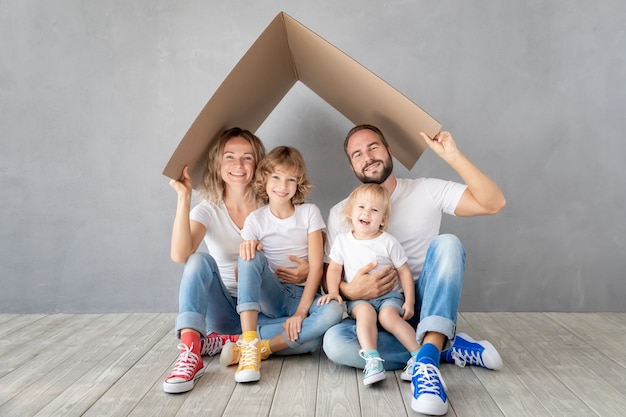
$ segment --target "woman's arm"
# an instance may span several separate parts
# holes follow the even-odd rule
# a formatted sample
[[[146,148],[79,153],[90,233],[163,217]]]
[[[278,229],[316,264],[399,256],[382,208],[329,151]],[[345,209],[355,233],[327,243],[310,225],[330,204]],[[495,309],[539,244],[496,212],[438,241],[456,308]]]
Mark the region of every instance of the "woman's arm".
[[[206,232],[206,228],[203,224],[189,220],[192,191],[192,181],[187,169],[186,165],[183,170],[183,177],[179,180],[171,180],[170,185],[178,194],[176,213],[173,225],[171,241],[171,259],[177,263],[185,263],[190,255],[196,251],[200,244]]]

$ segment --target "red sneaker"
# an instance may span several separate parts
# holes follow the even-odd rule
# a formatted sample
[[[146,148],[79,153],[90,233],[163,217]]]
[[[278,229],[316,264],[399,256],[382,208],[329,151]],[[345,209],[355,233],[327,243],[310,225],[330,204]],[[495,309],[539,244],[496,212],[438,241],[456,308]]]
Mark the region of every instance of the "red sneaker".
[[[219,334],[215,332],[210,332],[206,338],[201,340],[201,356],[212,356],[217,354],[221,352],[223,346],[228,342],[236,343],[240,335],[225,335]]]
[[[191,348],[183,344],[178,344],[181,351],[172,371],[163,384],[163,390],[167,393],[183,393],[192,390],[195,384],[196,380],[202,376],[204,371],[203,369],[204,365],[200,356],[192,352]]]

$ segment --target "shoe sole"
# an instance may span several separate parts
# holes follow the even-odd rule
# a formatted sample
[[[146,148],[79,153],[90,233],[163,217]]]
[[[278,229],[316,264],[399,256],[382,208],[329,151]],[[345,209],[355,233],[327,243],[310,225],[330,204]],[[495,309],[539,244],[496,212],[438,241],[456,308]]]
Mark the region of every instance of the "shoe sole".
[[[235,381],[244,383],[247,382],[255,382],[260,380],[260,371],[243,370],[239,372],[235,373]]]
[[[220,366],[227,367],[236,364],[237,362],[233,363],[233,359],[235,352],[234,343],[228,343],[223,346],[220,356],[219,360]]]
[[[503,366],[503,362],[496,348],[487,340],[477,341],[467,334],[463,332],[456,334],[471,343],[477,343],[483,346],[485,351],[490,351],[490,357],[494,358],[495,363],[490,363],[488,367],[485,362],[485,368],[492,370],[501,370]]]
[[[166,380],[163,384],[163,391],[166,393],[175,394],[184,393],[190,391],[194,388],[196,381],[203,376],[204,368],[196,373],[193,380],[182,382],[168,383]]]
[[[418,413],[429,415],[439,416],[447,414],[449,406],[447,401],[444,403],[428,403],[423,401],[420,403],[414,398],[412,398],[411,405],[412,410]]]
[[[386,378],[385,371],[378,373],[370,376],[366,378],[364,378],[363,382],[365,386],[384,380]]]

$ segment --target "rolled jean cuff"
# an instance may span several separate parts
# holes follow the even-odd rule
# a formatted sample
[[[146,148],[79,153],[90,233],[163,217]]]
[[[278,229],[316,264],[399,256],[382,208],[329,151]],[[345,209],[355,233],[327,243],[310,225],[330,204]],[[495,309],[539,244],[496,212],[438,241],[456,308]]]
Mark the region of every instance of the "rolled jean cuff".
[[[238,304],[236,308],[237,312],[240,313],[246,311],[255,311],[260,312],[260,304],[257,302],[248,302],[246,303]]]
[[[420,320],[416,332],[416,336],[417,342],[421,345],[426,333],[433,332],[444,334],[447,338],[443,348],[444,351],[451,346],[451,342],[454,338],[456,329],[456,324],[451,320],[445,317],[439,316],[430,316]]]
[[[183,312],[178,314],[176,321],[175,332],[176,330],[176,336],[180,339],[180,331],[183,329],[191,329],[195,330],[201,334],[201,338],[205,337],[206,330],[206,321],[204,315],[196,312]]]

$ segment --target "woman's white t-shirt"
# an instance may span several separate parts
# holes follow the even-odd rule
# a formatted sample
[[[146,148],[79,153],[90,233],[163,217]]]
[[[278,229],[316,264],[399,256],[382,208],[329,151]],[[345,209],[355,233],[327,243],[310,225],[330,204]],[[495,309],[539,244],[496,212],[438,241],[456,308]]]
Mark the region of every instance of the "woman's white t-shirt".
[[[191,210],[190,215],[190,219],[203,224],[206,228],[206,233],[204,239],[208,252],[216,261],[222,280],[229,292],[233,297],[237,297],[237,283],[235,275],[235,269],[239,254],[240,245],[242,241],[240,229],[232,220],[224,203],[215,204],[207,201],[202,201]]]

